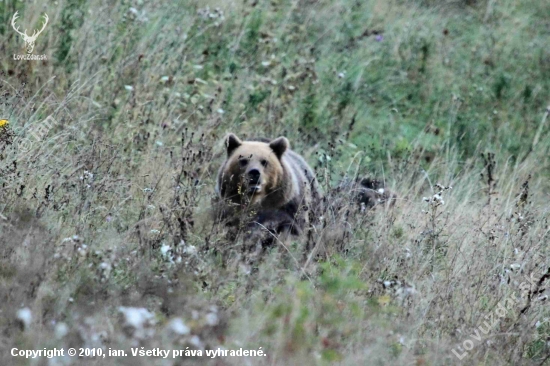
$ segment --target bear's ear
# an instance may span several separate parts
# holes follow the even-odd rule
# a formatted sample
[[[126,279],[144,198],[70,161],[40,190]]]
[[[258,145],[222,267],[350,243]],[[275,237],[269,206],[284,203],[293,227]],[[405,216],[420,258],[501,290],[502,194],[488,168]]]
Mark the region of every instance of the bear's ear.
[[[225,141],[225,145],[227,150],[227,156],[229,157],[235,149],[242,145],[242,141],[235,135],[231,133],[226,137]]]
[[[284,137],[280,137],[268,143],[270,148],[271,148],[278,158],[282,158],[281,157],[285,151],[289,148],[289,141]]]

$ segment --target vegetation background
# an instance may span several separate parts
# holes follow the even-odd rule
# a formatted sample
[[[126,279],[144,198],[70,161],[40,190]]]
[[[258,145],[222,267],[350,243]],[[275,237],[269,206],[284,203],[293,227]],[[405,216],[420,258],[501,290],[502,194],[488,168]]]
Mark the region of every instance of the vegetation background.
[[[0,134],[0,365],[331,365],[455,365],[550,365],[550,313],[547,302],[550,273],[549,180],[550,2],[535,0],[352,0],[130,1],[82,0],[26,1],[0,1],[0,119],[8,119]],[[325,193],[355,176],[380,176],[399,198],[395,206],[360,212],[346,193],[328,199],[349,201],[311,223],[312,250],[304,238],[276,242],[264,252],[254,251],[255,234],[244,230],[232,239],[210,216],[215,174],[224,157],[223,136],[230,131],[244,137],[285,135],[316,170]],[[133,347],[189,350],[261,348],[267,357],[233,358],[156,358],[134,357],[26,359],[10,355],[11,348],[28,349],[83,347],[129,350]],[[37,40],[33,54],[47,54],[48,61],[14,61],[12,54],[25,54],[24,43],[9,24],[16,10],[21,30],[39,28],[46,12],[50,22]]]

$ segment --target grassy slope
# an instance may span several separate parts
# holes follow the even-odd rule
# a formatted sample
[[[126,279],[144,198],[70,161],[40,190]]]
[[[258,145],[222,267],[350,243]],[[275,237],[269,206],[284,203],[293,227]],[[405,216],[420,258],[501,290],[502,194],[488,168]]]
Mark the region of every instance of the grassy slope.
[[[195,341],[190,335],[173,335],[169,321],[181,317],[204,347],[263,348],[270,357],[250,360],[252,364],[397,364],[456,364],[452,349],[468,338],[500,300],[513,297],[518,301],[482,343],[478,342],[464,361],[473,364],[541,364],[548,354],[548,310],[520,287],[526,273],[540,279],[548,267],[548,125],[544,112],[550,99],[549,4],[541,1],[305,1],[235,2],[60,1],[42,6],[11,1],[0,3],[0,36],[6,55],[21,53],[22,40],[6,25],[17,8],[23,24],[39,23],[40,12],[47,11],[51,23],[38,39],[35,54],[47,53],[48,62],[18,62],[7,56],[1,60],[3,103],[0,110],[16,137],[26,136],[50,114],[59,122],[25,154],[16,142],[3,149],[0,174],[0,239],[2,243],[0,364],[15,363],[7,351],[12,347],[26,348],[83,346],[128,349],[132,345],[184,348]],[[228,241],[223,228],[212,225],[209,214],[215,172],[223,157],[222,136],[231,131],[244,137],[285,135],[315,168],[326,191],[346,175],[382,175],[401,197],[395,209],[348,217],[338,211],[313,224],[320,260],[303,263],[305,240],[281,243],[259,259],[242,250],[247,234]],[[143,334],[125,328],[116,311],[119,305],[144,307],[155,313],[155,323]],[[454,186],[443,194],[446,205],[432,208],[421,197],[432,195],[435,182]],[[14,317],[20,306],[30,307],[34,316],[30,331],[20,331]],[[60,321],[68,325],[69,335],[51,337]],[[89,361],[95,365],[130,362],[122,358]],[[217,325],[208,324],[213,312],[220,319]],[[175,262],[161,252],[170,246]],[[130,359],[145,365],[159,360]],[[490,163],[480,153],[494,153]],[[228,364],[241,362],[227,357]]]

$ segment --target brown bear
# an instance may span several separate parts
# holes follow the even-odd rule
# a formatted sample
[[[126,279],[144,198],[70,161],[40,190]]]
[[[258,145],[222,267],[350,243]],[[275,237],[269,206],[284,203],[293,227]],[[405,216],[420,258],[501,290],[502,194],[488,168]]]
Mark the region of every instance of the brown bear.
[[[299,234],[307,219],[306,212],[319,195],[318,185],[313,171],[302,157],[290,149],[288,140],[283,136],[273,140],[259,139],[243,141],[233,134],[229,134],[225,140],[227,155],[226,160],[219,169],[216,186],[216,191],[219,197],[237,210],[226,212],[225,216],[232,216],[237,212],[247,208],[251,209],[254,213],[252,221],[256,223],[274,225],[271,229],[279,233],[285,231],[295,234]]]
[[[394,205],[397,197],[393,192],[386,188],[382,181],[377,179],[367,178],[357,179],[356,184],[352,187],[355,194],[354,197],[359,204],[362,210],[370,209],[378,205],[384,205],[389,202],[390,207]]]

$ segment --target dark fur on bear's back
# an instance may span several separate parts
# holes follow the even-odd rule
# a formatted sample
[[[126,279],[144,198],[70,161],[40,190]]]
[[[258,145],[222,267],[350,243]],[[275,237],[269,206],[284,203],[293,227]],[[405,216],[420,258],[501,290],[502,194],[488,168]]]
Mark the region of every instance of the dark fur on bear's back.
[[[328,192],[322,200],[314,173],[303,157],[290,150],[288,140],[282,137],[273,140],[265,138],[255,138],[243,141],[231,134],[226,137],[227,158],[218,171],[216,190],[220,203],[217,217],[224,220],[228,226],[243,227],[243,223],[250,228],[264,228],[273,233],[289,233],[297,235],[316,217],[321,217],[326,210],[348,210],[350,203],[358,204],[362,211],[383,204],[393,205],[396,197],[391,191],[387,190],[382,182],[374,179],[361,179],[345,180]],[[256,169],[261,178],[261,184],[251,182],[249,174]]]
[[[396,195],[385,187],[384,183],[377,179],[368,178],[364,178],[359,181],[358,186],[358,190],[357,199],[359,204],[363,205],[367,208],[371,208],[377,205],[382,204],[389,202],[390,206],[394,204],[396,199]]]

